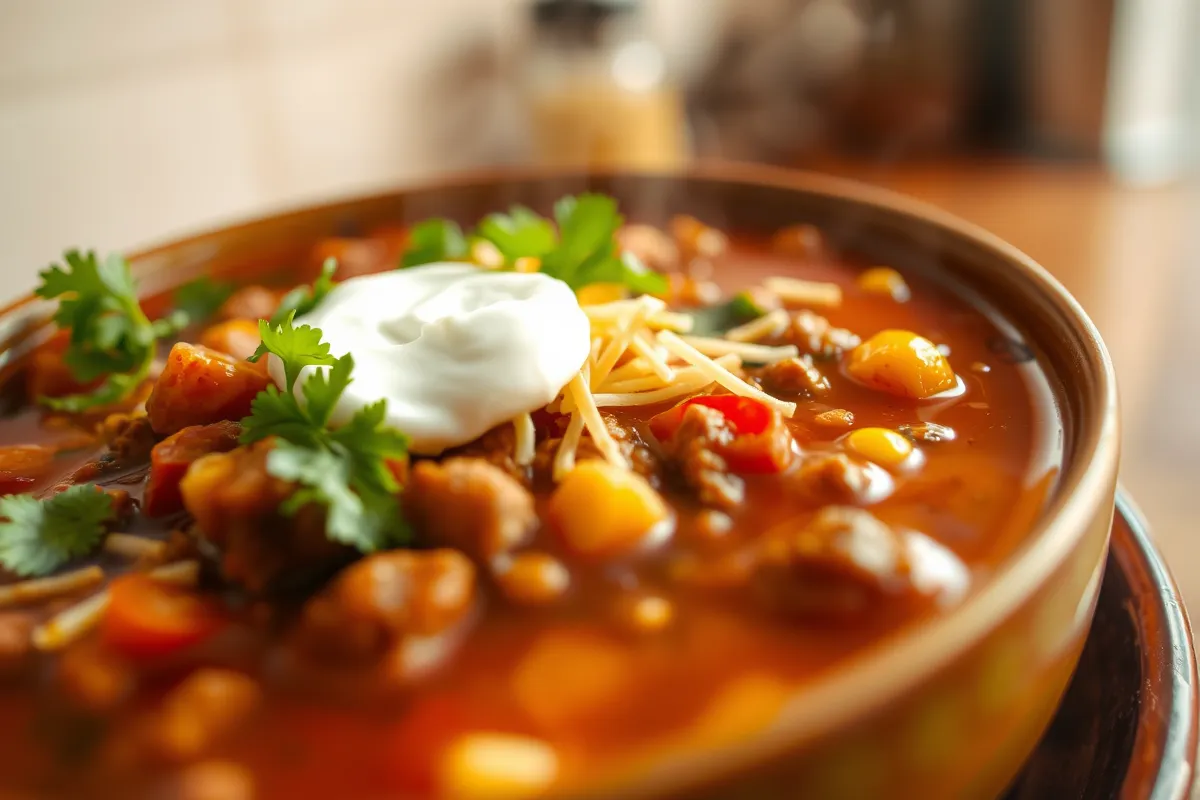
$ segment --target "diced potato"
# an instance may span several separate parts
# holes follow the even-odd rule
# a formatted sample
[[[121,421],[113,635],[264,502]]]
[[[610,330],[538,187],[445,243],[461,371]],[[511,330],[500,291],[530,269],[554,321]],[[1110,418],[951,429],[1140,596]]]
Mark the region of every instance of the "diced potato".
[[[204,425],[226,420],[237,420],[248,415],[252,399],[271,382],[265,371],[260,365],[238,360],[205,347],[179,342],[171,349],[166,364],[145,406],[153,430],[160,435],[167,435],[193,425]]]
[[[591,724],[609,712],[637,676],[637,664],[625,648],[615,641],[593,632],[571,628],[556,628],[540,633],[512,674],[512,697],[519,707],[538,725],[552,731],[563,732]]]
[[[201,345],[241,360],[247,359],[253,355],[261,341],[257,321],[249,319],[235,319],[218,323],[205,329],[199,340]]]
[[[932,342],[910,331],[891,329],[879,332],[853,349],[848,356],[847,370],[852,377],[870,388],[913,399],[923,399],[953,388],[956,384],[956,377],[947,360]]]
[[[897,431],[879,427],[869,427],[854,431],[846,437],[845,442],[848,448],[864,458],[890,470],[894,470],[903,466],[913,454],[914,450],[912,443]]]
[[[563,597],[570,588],[570,573],[560,560],[546,553],[528,552],[514,555],[510,562],[497,571],[495,579],[504,596],[512,603],[523,606],[541,606],[551,604]]]
[[[454,741],[442,756],[440,767],[440,787],[445,796],[464,800],[493,799],[515,800],[540,794],[552,784],[558,773],[558,756],[548,743],[528,737],[501,733],[480,732],[467,734]]]
[[[888,296],[898,302],[905,302],[911,298],[911,292],[902,275],[897,271],[888,267],[877,266],[867,269],[858,276],[857,283],[860,288],[869,293]]]
[[[241,428],[239,422],[223,421],[211,425],[187,427],[168,437],[153,447],[151,454],[151,468],[143,500],[143,512],[150,517],[162,516],[182,510],[183,506],[180,484],[192,463],[208,453],[225,452],[236,448]]]
[[[567,548],[576,555],[594,559],[606,559],[629,555],[670,530],[672,514],[664,500],[641,475],[598,460],[590,460],[581,463],[563,479],[549,501],[549,517]]]

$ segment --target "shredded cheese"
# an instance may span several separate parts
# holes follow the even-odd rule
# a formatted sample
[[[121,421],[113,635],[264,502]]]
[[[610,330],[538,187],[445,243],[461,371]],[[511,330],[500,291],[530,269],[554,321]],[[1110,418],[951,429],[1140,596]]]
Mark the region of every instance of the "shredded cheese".
[[[596,394],[594,399],[598,407],[624,407],[650,405],[665,402],[701,391],[715,382],[711,376],[696,372],[685,377],[680,375],[672,385],[657,390],[642,392]]]
[[[630,466],[607,429],[595,403],[582,371],[568,384],[568,388],[584,424],[596,445],[605,459],[615,466],[628,469]]]
[[[842,304],[842,289],[837,283],[819,282],[786,277],[769,277],[763,283],[764,287],[775,294],[785,302],[796,304],[836,307]]]
[[[657,345],[642,331],[637,331],[630,342],[630,348],[646,361],[655,376],[668,383],[674,378],[674,371],[668,364],[665,356]]]
[[[110,533],[104,540],[103,548],[106,552],[129,558],[153,558],[159,556],[165,551],[166,547],[164,542],[140,536],[123,533]]]
[[[714,381],[736,395],[757,400],[777,410],[786,417],[794,416],[797,404],[780,400],[765,393],[736,376],[727,369],[682,340],[675,334],[669,331],[660,331],[657,339],[676,356],[706,373]]]
[[[649,315],[646,319],[646,325],[655,330],[664,329],[671,330],[681,333],[690,333],[694,326],[694,316],[685,313],[665,311],[657,311]]]
[[[0,587],[0,607],[29,603],[67,595],[95,586],[104,581],[104,571],[99,566],[90,566],[85,568],[49,577],[20,581]]]
[[[108,591],[104,590],[62,611],[34,629],[32,633],[32,642],[37,649],[43,651],[53,651],[61,649],[91,630],[99,621],[108,605],[110,599]]]
[[[536,433],[532,417],[528,412],[519,416],[513,420],[515,436],[514,447],[514,462],[522,467],[532,464],[535,455]]]
[[[571,417],[554,459],[552,472],[554,481],[561,481],[563,477],[574,469],[575,465],[577,449],[580,441],[584,423],[581,413],[575,412]]]
[[[32,633],[32,642],[37,649],[44,651],[53,651],[61,649],[84,635],[99,622],[110,601],[110,592],[105,589],[65,609],[35,628]],[[200,564],[195,560],[185,560],[154,568],[144,574],[158,582],[181,586],[194,586],[198,583]]]
[[[646,314],[651,315],[665,311],[667,306],[665,302],[657,298],[648,295],[644,295],[637,298],[615,301],[607,303],[580,306],[584,313],[594,322],[617,322],[626,318],[633,312],[645,308]]]
[[[734,328],[726,332],[725,338],[732,341],[743,342],[756,342],[769,337],[777,336],[785,331],[790,321],[789,315],[783,309],[776,309],[756,319]]]
[[[769,364],[799,356],[799,348],[793,345],[778,346],[774,347],[707,337],[685,336],[681,339],[705,355],[712,357],[734,354],[739,356],[743,361],[764,364]]]

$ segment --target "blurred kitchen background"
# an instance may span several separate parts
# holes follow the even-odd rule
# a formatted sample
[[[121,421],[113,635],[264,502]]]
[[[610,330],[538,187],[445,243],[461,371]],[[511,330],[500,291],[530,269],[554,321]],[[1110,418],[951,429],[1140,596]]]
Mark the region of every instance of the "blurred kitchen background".
[[[1200,607],[1200,552],[1191,493],[1200,480],[1200,258],[1200,79],[1200,3],[1188,0],[333,0],[2,0],[0,18],[0,296],[11,299],[32,287],[37,272],[69,245],[127,249],[273,209],[374,190],[478,165],[536,162],[674,166],[696,157],[761,161],[850,175],[913,194],[992,229],[1041,261],[1081,299],[1105,335],[1121,376],[1125,416],[1124,482],[1143,505],[1194,609]]]

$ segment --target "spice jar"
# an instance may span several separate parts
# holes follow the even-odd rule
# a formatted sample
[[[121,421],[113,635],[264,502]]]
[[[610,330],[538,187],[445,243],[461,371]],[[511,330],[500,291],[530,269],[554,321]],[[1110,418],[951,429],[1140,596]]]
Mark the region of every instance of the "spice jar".
[[[557,166],[661,168],[676,166],[684,161],[687,137],[682,94],[669,78],[665,56],[645,31],[640,4],[634,0],[539,0],[531,6],[533,32],[522,73],[536,160]]]

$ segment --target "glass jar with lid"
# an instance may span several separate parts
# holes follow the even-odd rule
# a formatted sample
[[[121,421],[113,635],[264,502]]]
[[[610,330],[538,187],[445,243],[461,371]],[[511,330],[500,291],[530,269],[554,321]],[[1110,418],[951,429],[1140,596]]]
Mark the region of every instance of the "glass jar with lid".
[[[637,0],[537,0],[531,5],[532,39],[525,60],[523,76],[535,157],[541,162],[559,166],[669,168],[684,161],[687,136],[682,95],[670,79],[665,56],[645,30],[641,5]]]

